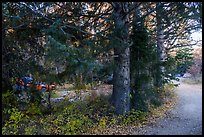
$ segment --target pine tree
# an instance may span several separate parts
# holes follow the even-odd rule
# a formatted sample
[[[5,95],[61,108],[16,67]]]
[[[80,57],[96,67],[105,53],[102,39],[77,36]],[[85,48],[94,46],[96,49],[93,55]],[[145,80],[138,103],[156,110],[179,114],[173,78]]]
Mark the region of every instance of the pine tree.
[[[112,3],[114,9],[113,13],[113,17],[115,26],[114,35],[118,40],[120,42],[114,43],[116,44],[114,50],[115,57],[114,62],[113,86],[112,101],[116,111],[116,114],[124,114],[130,110],[130,95],[129,97],[130,91],[130,70],[129,66],[130,64],[129,59],[130,55],[130,51],[128,43],[129,41],[129,34],[128,29],[129,29],[128,10],[128,3],[122,3],[116,2],[118,3]]]
[[[153,82],[153,78],[155,74],[155,72],[153,71],[156,64],[156,49],[155,44],[150,41],[150,37],[148,32],[144,25],[144,21],[141,17],[139,12],[136,11],[134,23],[133,30],[131,37],[132,41],[133,39],[133,44],[130,49],[130,65],[131,85],[131,108],[142,110],[147,110],[147,104],[145,103],[148,99],[147,94],[148,96],[148,92],[150,93],[154,87]]]

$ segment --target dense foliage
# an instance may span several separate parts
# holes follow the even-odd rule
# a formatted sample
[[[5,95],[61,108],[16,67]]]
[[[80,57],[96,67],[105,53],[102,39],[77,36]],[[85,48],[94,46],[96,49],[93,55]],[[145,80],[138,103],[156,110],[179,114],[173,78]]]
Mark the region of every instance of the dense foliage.
[[[132,108],[147,111],[149,106],[147,106],[148,102],[147,100],[151,100],[150,97],[154,98],[155,97],[152,97],[156,95],[154,90],[154,83],[155,79],[154,78],[156,74],[157,76],[157,71],[152,71],[155,70],[157,64],[158,64],[156,59],[156,47],[154,43],[150,41],[150,33],[148,33],[146,28],[144,26],[144,21],[140,22],[134,26],[132,37],[133,41],[133,45],[131,47],[130,60],[131,80],[131,84],[132,92],[131,90],[132,102]]]
[[[149,2],[145,3],[141,2],[127,2],[123,3],[117,2],[15,2],[4,2],[2,6],[2,102],[2,134],[80,134],[91,128],[104,128],[113,124],[126,125],[145,119],[150,108],[154,106],[158,106],[162,104],[162,95],[166,89],[161,87],[165,86],[170,83],[179,74],[183,74],[190,70],[194,74],[196,66],[191,67],[193,59],[191,44],[190,33],[195,30],[202,28],[201,22],[202,18],[202,2]],[[47,95],[39,93],[35,89],[31,89],[21,92],[21,94],[28,94],[30,97],[27,102],[20,100],[18,95],[13,89],[17,79],[31,73],[36,82],[44,82],[48,83],[57,82],[58,86],[66,83],[73,84],[76,93],[82,90],[94,89],[95,85],[104,83],[113,84],[113,90],[112,97],[107,99],[94,97],[84,104],[84,102],[70,103],[68,100],[58,104],[52,108],[46,106],[42,104],[43,98],[47,98]],[[157,77],[163,77],[162,86],[155,86],[157,82]],[[163,52],[166,57],[162,63],[160,57]],[[200,65],[199,71],[203,69],[199,58],[196,62]],[[157,71],[161,66],[165,68],[164,72]],[[176,52],[174,56],[171,52],[172,48]],[[161,48],[162,53],[157,49]]]
[[[145,121],[147,117],[151,116],[151,113],[144,112],[139,110],[135,111],[134,109],[129,112],[125,115],[118,116],[114,114],[114,109],[112,105],[110,105],[109,100],[110,96],[102,96],[94,98],[96,100],[92,100],[93,97],[88,98],[84,103],[84,101],[72,102],[65,100],[61,102],[54,105],[51,113],[46,113],[46,109],[41,109],[44,107],[40,107],[35,104],[31,104],[28,110],[24,111],[20,110],[15,107],[4,111],[3,113],[7,113],[8,119],[2,127],[2,134],[5,135],[17,135],[15,134],[22,135],[51,135],[49,134],[56,135],[64,135],[87,134],[91,134],[96,133],[101,130],[111,127],[118,126],[124,126],[137,125]],[[171,89],[169,88],[168,94],[171,94]]]

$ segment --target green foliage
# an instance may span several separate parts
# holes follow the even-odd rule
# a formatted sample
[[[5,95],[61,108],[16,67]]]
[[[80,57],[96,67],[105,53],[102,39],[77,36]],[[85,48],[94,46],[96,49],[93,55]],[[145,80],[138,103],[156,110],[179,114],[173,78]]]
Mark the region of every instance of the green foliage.
[[[167,56],[167,59],[164,65],[166,70],[164,75],[165,77],[164,85],[165,83],[169,83],[172,80],[179,80],[175,77],[177,73],[178,74],[182,74],[186,73],[191,66],[192,66],[193,62],[193,55],[192,53],[193,49],[188,47],[184,47],[182,48],[178,48],[176,52],[176,56],[174,57],[170,55]]]
[[[51,92],[50,98],[51,97],[52,98],[56,98],[60,97],[59,93],[55,91]]]
[[[165,65],[165,74],[162,75],[165,75],[166,79],[164,80],[167,80],[163,83],[167,83],[171,81],[172,80],[177,80],[175,77],[176,72],[177,74],[176,63],[176,58],[171,56],[171,55],[168,54],[167,57],[167,62],[166,60],[164,67]]]
[[[28,103],[28,108],[26,112],[27,113],[33,115],[42,115],[42,105],[40,105],[37,103],[30,103],[29,105]]]
[[[33,125],[33,126],[26,127],[25,130],[25,135],[37,135],[37,131],[38,133],[37,129],[37,125]]]
[[[82,75],[80,76],[75,76],[74,80],[75,79],[74,85],[74,89],[78,90],[85,89],[86,89],[85,83],[83,83],[82,79]]]
[[[172,94],[176,86],[173,82],[170,82],[170,83],[164,85],[164,88],[163,91],[160,92],[164,92],[165,94],[168,94],[168,95],[165,95],[165,96],[169,96],[170,94]],[[164,96],[164,95],[163,96]]]
[[[2,107],[5,108],[16,106],[18,105],[18,103],[14,94],[12,91],[8,91],[3,93],[2,94]]]
[[[62,81],[67,78],[70,82],[74,82],[76,89],[88,89],[87,85],[92,82],[93,76],[103,76],[113,71],[114,67],[111,59],[101,57],[99,53],[106,53],[112,49],[121,46],[127,46],[127,44],[122,43],[114,36],[119,36],[128,35],[128,32],[124,32],[123,29],[115,29],[117,32],[111,33],[114,29],[111,16],[104,21],[99,21],[92,16],[100,7],[99,3],[94,3],[95,5],[88,3],[81,3],[73,2],[67,4],[61,3],[67,8],[53,8],[57,3],[36,3],[31,2],[25,3],[12,3],[8,2],[2,4],[2,13],[3,17],[2,22],[2,37],[3,41],[2,52],[3,69],[2,78],[2,84],[4,89],[11,88],[15,77],[20,77],[27,72],[31,72],[36,79],[40,79],[47,82]],[[93,123],[103,128],[112,123],[121,123],[116,119],[120,118],[113,115],[114,110],[107,99],[95,97],[87,103],[76,103],[64,102],[55,106],[53,113],[44,117],[39,105],[43,97],[38,91],[32,90],[27,92],[31,98],[27,113],[38,117],[31,119],[36,122],[24,123],[29,126],[23,131],[27,134],[76,134],[82,132],[83,127],[90,127]],[[152,90],[152,84],[156,75],[161,75],[156,73],[156,66],[161,65],[156,63],[156,47],[148,35],[151,35],[144,26],[144,22],[140,21],[141,24],[133,27],[133,33],[131,37],[134,46],[130,47],[131,52],[130,55],[131,87],[135,92],[131,94],[132,105],[142,111],[147,111],[149,102],[156,106],[160,105],[159,94],[156,90]],[[23,114],[15,109],[10,110],[11,107],[18,106],[15,98],[12,93],[6,92],[3,96],[2,102],[4,110],[2,113],[8,116],[6,123],[3,128],[3,134],[16,134],[19,129],[16,125],[22,121]],[[183,73],[187,70],[191,63],[191,59],[190,50],[186,49],[179,50],[175,58],[169,57],[165,63],[167,82],[174,77],[169,75],[167,74]],[[184,15],[183,8],[187,3],[178,5],[172,4],[179,11],[177,16],[172,12],[166,12],[168,13],[165,19],[170,25],[172,22],[169,17],[173,18],[173,22],[177,22],[178,17]],[[127,125],[136,119],[142,119],[142,112],[137,111],[123,117],[122,124]],[[64,77],[57,77],[55,68],[59,65],[65,67],[65,71],[61,73]],[[96,35],[85,34],[92,29],[98,34]],[[99,62],[106,59],[112,63],[105,63],[102,66]],[[72,36],[79,44],[75,47],[72,41]],[[34,7],[40,9],[36,11],[29,10],[29,7]],[[92,8],[84,8],[85,5],[91,5]],[[195,7],[191,10],[196,10],[196,4],[191,4]],[[165,8],[166,11],[174,9],[175,8]],[[49,8],[54,9],[54,12],[50,12]],[[94,8],[93,12],[86,10]],[[39,122],[43,126],[36,126]],[[87,16],[78,16],[82,13]],[[200,16],[200,9],[197,14]],[[146,3],[148,8],[150,3]],[[186,13],[193,12],[190,10]],[[199,8],[203,4],[199,4]],[[99,33],[102,37],[98,37]]]
[[[11,134],[11,135],[15,135],[17,134],[19,129],[20,129],[21,122],[23,122],[25,117],[29,118],[21,112],[20,111],[19,112],[17,108],[13,108],[8,110],[8,114],[10,115],[8,122],[7,120],[6,122],[2,128],[2,134],[6,135]]]
[[[150,88],[152,89],[138,90],[137,91],[137,92],[131,95],[133,96],[132,99],[136,101],[134,102],[133,103],[134,107],[135,105],[135,110],[144,111],[144,112],[148,112],[148,110],[152,107],[157,107],[161,105],[162,103],[162,101],[160,97],[161,96],[161,92],[156,88]]]
[[[81,114],[82,115],[79,115],[75,118],[70,119],[68,123],[66,124],[67,126],[67,130],[65,134],[67,135],[67,134],[71,135],[69,134],[75,134],[80,131],[82,132],[86,127],[87,125],[88,127],[90,123],[90,119],[89,121],[88,117],[85,116]]]
[[[54,73],[55,68],[56,64],[57,63],[65,67],[63,74],[65,77],[69,77],[70,82],[72,82],[76,83],[76,86],[82,86],[86,83],[88,82],[92,82],[92,78],[91,76],[95,75],[101,68],[101,64],[97,63],[95,59],[90,52],[89,48],[77,48],[73,47],[70,43],[62,43],[64,42],[58,39],[55,39],[54,34],[52,35],[54,36],[49,35],[47,41],[46,48],[47,46],[47,53],[46,60],[48,60],[45,65],[47,69]],[[81,75],[84,78],[80,79]],[[62,76],[61,79],[63,78]]]
[[[41,71],[37,68],[41,65],[38,64],[39,59],[43,54],[44,50],[43,46],[39,46],[40,44],[41,35],[39,31],[40,30],[38,27],[34,27],[35,25],[38,26],[36,23],[38,20],[31,14],[27,14],[27,16],[22,17],[22,14],[26,13],[26,9],[24,8],[20,8],[15,4],[17,3],[5,3],[1,6],[3,6],[2,14],[3,16],[3,20],[2,25],[4,26],[3,35],[3,39],[2,50],[3,48],[2,56],[2,60],[3,64],[2,69],[4,73],[2,73],[3,85],[3,89],[10,89],[13,85],[11,84],[13,84],[11,79],[13,78],[20,77],[24,75],[29,71],[33,72],[36,71]],[[14,28],[17,26],[22,26],[20,27]]]
[[[147,112],[139,111],[141,110],[135,110],[133,109],[125,115],[123,115],[119,116],[119,119],[118,120],[120,125],[124,125],[126,126],[134,124],[137,124],[137,122],[142,121],[144,121],[147,115]]]
[[[193,48],[186,47],[184,48],[179,48],[176,54],[176,58],[175,56],[176,60],[177,72],[180,73],[184,74],[190,67],[193,63],[193,52],[192,54]]]
[[[104,116],[100,118],[99,122],[99,126],[103,129],[106,127],[107,121],[107,117]]]
[[[41,102],[43,98],[42,94],[43,93],[37,90],[33,87],[34,88],[29,89],[26,91],[27,95],[28,96],[30,100],[29,99],[29,103],[35,103],[39,105]]]
[[[9,118],[10,114],[8,114],[8,110],[9,110],[14,107],[18,107],[19,106],[19,102],[17,102],[17,98],[16,97],[13,93],[12,91],[5,91],[7,92],[3,92],[2,95],[2,123],[5,124],[5,123]]]
[[[155,78],[156,78],[157,73],[156,68],[157,64],[156,47],[154,43],[150,40],[150,32],[147,31],[147,28],[144,27],[144,23],[142,20],[141,22],[137,22],[133,28],[133,32],[131,36],[132,40],[133,40],[133,44],[130,49],[130,68],[131,88],[131,94],[130,92],[131,98],[131,107],[137,110],[147,111],[148,109],[148,103],[154,103],[153,98],[156,98],[157,96],[153,90],[152,90]]]
[[[47,132],[54,134],[58,134],[71,135],[79,133],[77,132],[82,132],[92,125],[92,121],[83,113],[86,111],[86,106],[83,104],[79,102],[78,103],[74,103],[67,105],[69,106],[64,106],[62,113],[60,112],[55,113],[56,117],[54,118],[51,116],[47,117],[46,120],[48,120],[51,122],[51,126],[50,124],[52,130],[50,130]]]
[[[86,102],[82,101],[75,102],[63,101],[53,106],[53,111],[51,114],[47,114],[40,110],[41,106],[40,107],[35,104],[30,104],[28,108],[27,113],[31,116],[26,115],[14,108],[14,109],[9,110],[9,114],[11,115],[4,125],[2,129],[2,133],[7,135],[8,134],[15,134],[38,135],[77,135],[86,132],[91,129],[96,127],[100,129],[105,129],[108,127],[115,125],[121,125],[125,126],[135,124],[146,119],[147,114],[146,112],[138,111],[133,110],[126,114],[127,115],[122,115],[118,116],[114,115],[114,110],[113,106],[109,103],[109,96],[101,96],[90,102]]]
[[[91,100],[91,102],[89,102],[89,114],[94,115],[97,117],[99,116],[99,117],[103,115],[105,115],[110,116],[114,114],[114,108],[110,103],[110,99],[109,101],[110,97],[108,96],[103,96],[101,95],[100,97],[96,97],[95,100]]]

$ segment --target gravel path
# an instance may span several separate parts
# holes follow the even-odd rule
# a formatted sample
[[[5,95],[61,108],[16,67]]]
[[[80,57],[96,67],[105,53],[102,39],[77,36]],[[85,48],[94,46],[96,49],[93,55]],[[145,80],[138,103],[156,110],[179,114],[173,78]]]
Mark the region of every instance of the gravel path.
[[[168,112],[165,118],[160,119],[156,124],[151,125],[141,128],[134,130],[133,134],[136,135],[202,135],[202,84],[194,85],[190,85],[182,82],[182,80],[181,79],[180,85],[175,91],[178,96],[178,103],[175,108],[169,111]]]

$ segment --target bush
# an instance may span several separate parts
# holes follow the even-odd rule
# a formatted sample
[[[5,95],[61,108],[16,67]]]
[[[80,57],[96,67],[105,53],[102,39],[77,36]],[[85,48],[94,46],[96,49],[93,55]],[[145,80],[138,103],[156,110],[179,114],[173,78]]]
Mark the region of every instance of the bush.
[[[38,133],[36,126],[37,125],[33,125],[33,126],[26,127],[25,130],[25,135],[37,135],[37,131]]]
[[[164,89],[161,91],[159,92],[161,92],[161,96],[164,97],[171,97],[173,94],[173,92],[176,86],[173,82],[171,82],[169,83],[164,85]]]
[[[4,93],[2,93],[2,107],[5,108],[10,108],[14,106],[17,106],[18,104],[17,99],[16,101],[16,96],[14,95],[12,91],[8,91]]]
[[[9,91],[2,93],[2,127],[9,118],[10,114],[8,114],[8,110],[9,110],[15,106],[18,107],[19,105],[19,103],[17,101],[15,96],[12,91]]]
[[[125,115],[120,115],[118,116],[114,115],[114,109],[109,102],[109,96],[101,96],[96,98],[96,100],[89,102],[85,102],[81,101],[75,102],[64,101],[60,103],[53,107],[54,111],[50,114],[46,114],[42,115],[43,113],[40,106],[34,103],[29,104],[27,112],[30,116],[29,121],[27,116],[21,112],[20,113],[17,109],[13,109],[8,113],[12,115],[11,116],[2,129],[2,134],[15,134],[38,135],[74,135],[86,133],[93,129],[105,129],[111,126],[117,125],[128,126],[126,125],[136,124],[140,121],[144,121],[148,113],[136,110],[132,110]],[[24,124],[24,126],[21,125]]]
[[[7,135],[11,134],[11,135],[13,134],[14,135],[18,133],[19,129],[20,129],[22,124],[21,123],[25,121],[28,116],[25,115],[16,108],[11,108],[13,109],[10,109],[9,108],[8,113],[10,116],[8,122],[7,120],[5,124],[2,128],[2,134]]]
[[[98,123],[99,127],[101,127],[103,129],[106,127],[107,123],[107,117],[106,116],[102,116],[99,121],[99,125]]]
[[[26,112],[27,114],[36,115],[42,115],[42,109],[40,108],[44,107],[42,105],[38,105],[38,103],[30,103],[29,105],[28,103],[28,108]]]
[[[137,124],[137,122],[145,120],[146,116],[147,116],[147,112],[145,112],[138,110],[133,109],[125,115],[123,115],[119,116],[119,124],[121,125],[125,125],[125,126],[133,124]]]

